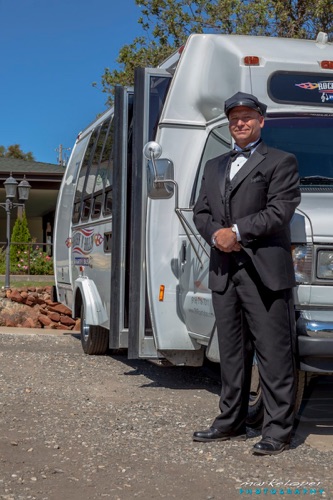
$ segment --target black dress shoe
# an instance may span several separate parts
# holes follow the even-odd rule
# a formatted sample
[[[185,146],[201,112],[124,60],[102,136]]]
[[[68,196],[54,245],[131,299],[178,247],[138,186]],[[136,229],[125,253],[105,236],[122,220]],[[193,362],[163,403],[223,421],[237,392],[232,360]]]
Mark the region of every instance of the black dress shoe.
[[[221,431],[211,426],[208,430],[194,432],[193,437],[193,441],[207,442],[212,441],[216,441],[239,440],[246,440],[246,433],[245,429],[243,432],[240,431],[236,433],[230,432],[225,432]]]
[[[264,455],[275,455],[289,449],[290,446],[289,443],[279,441],[275,439],[269,437],[265,437],[259,442],[254,445],[253,450],[253,454]]]

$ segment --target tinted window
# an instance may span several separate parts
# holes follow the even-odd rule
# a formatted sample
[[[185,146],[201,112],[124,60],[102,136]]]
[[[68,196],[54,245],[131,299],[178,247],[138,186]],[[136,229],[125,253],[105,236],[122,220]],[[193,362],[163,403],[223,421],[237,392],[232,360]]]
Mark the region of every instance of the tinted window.
[[[102,209],[104,202],[105,190],[111,188],[113,157],[113,125],[112,118],[109,118],[94,130],[91,137],[85,153],[78,179],[74,203],[73,222],[77,222],[81,219],[86,220],[90,217],[97,219],[102,213]]]
[[[78,179],[77,184],[74,201],[73,218],[73,222],[78,222],[80,218],[83,192],[84,191],[86,175],[89,170],[89,167],[94,153],[96,141],[99,133],[99,128],[97,128],[92,134],[88,145],[85,153]]]
[[[155,137],[159,120],[166,97],[171,81],[171,74],[170,77],[160,76],[150,76],[150,88],[149,111],[149,122],[148,141],[153,140]]]
[[[327,74],[321,73],[307,73],[285,72],[281,71],[272,74],[268,82],[268,93],[273,101],[285,103],[292,103],[322,106],[333,106],[333,77],[332,73]]]
[[[216,157],[228,152],[232,149],[232,142],[231,137],[227,123],[212,130],[207,140],[205,148],[203,152],[195,182],[191,203],[193,206],[198,197],[200,189],[202,177],[205,165],[208,160]]]
[[[333,126],[333,115],[331,116],[285,116],[274,118],[266,118],[264,127],[262,131],[262,137],[269,145],[295,154],[299,163],[299,169],[301,180],[301,186],[306,189],[321,188],[333,189],[333,157],[332,148]]]
[[[102,212],[103,198],[105,190],[112,184],[113,164],[113,140],[114,136],[113,125],[113,121],[107,121],[105,124],[105,132],[102,151],[100,153],[98,165],[94,173],[94,182],[93,196],[92,217],[96,218],[100,216]]]

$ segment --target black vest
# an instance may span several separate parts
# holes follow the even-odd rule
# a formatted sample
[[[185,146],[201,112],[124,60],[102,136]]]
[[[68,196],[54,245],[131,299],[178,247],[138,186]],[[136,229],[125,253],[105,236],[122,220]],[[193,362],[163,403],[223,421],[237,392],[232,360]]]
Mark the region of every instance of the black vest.
[[[232,218],[230,198],[232,190],[232,180],[230,180],[230,175],[232,160],[230,157],[228,165],[225,172],[226,179],[225,180],[225,191],[224,195],[225,201],[225,207],[226,227],[230,227],[236,222]],[[233,262],[237,264],[237,266],[243,266],[247,263],[250,262],[250,258],[242,248],[239,252],[232,252],[229,254]],[[235,179],[237,174],[232,178]]]

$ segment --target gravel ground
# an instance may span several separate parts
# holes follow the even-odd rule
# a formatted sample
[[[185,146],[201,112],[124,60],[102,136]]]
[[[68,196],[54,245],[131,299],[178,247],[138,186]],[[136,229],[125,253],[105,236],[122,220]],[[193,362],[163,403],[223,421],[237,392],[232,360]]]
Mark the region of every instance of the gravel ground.
[[[28,499],[49,500],[85,500],[107,498],[115,500],[140,499],[191,499],[200,500],[254,498],[333,498],[332,472],[333,454],[308,446],[296,432],[291,450],[274,457],[253,457],[251,450],[254,443],[260,439],[259,434],[250,430],[247,442],[193,443],[192,431],[209,426],[217,410],[220,387],[203,369],[158,366],[142,360],[127,360],[125,354],[98,357],[83,355],[79,340],[72,335],[42,334],[15,334],[0,334],[0,498],[10,500]]]

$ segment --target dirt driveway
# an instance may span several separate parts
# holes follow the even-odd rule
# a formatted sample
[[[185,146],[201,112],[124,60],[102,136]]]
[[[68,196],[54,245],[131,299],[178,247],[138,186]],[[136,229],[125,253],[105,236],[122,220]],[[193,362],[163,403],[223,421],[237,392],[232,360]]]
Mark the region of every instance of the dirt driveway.
[[[256,457],[251,454],[251,448],[260,437],[252,431],[247,442],[195,443],[191,440],[192,431],[209,426],[217,411],[219,386],[203,369],[160,367],[145,361],[128,361],[125,355],[94,357],[83,354],[79,340],[73,336],[50,333],[32,334],[4,333],[0,331],[0,498],[9,500],[30,499],[46,500],[135,499],[171,499],[188,500],[259,498],[333,498],[333,444],[332,382],[327,381],[320,387],[317,399],[313,396],[296,431],[291,450],[275,457]],[[312,412],[318,412],[318,421]]]

